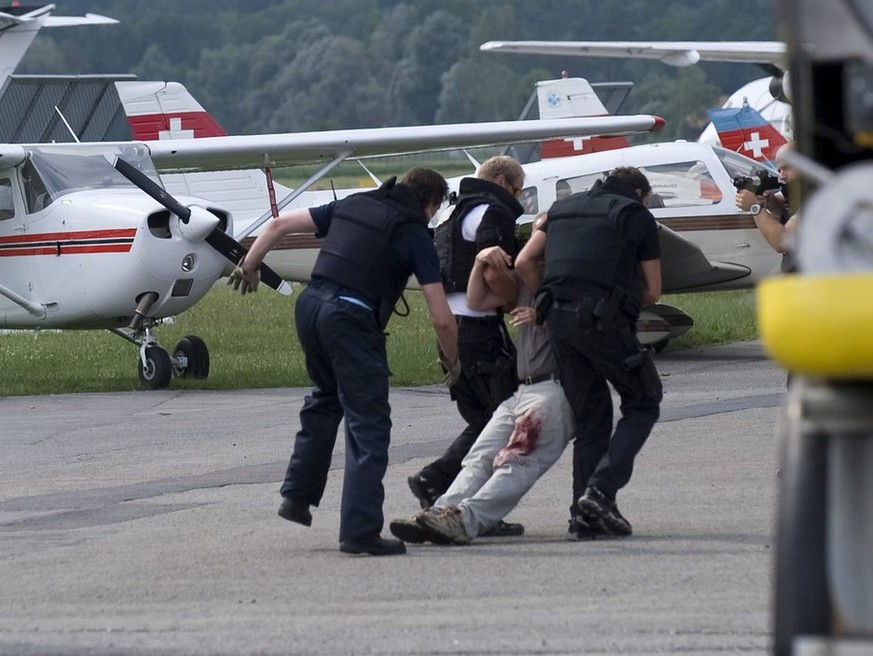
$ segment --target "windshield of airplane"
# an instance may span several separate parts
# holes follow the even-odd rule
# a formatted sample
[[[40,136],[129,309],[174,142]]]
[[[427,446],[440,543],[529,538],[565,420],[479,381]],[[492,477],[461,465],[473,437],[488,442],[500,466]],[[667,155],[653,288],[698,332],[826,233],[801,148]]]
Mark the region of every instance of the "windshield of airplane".
[[[137,144],[118,146],[95,144],[89,145],[54,147],[49,145],[34,147],[28,154],[28,161],[21,167],[29,213],[43,209],[62,196],[73,191],[135,186],[115,169],[105,155],[114,155],[123,159],[157,182],[159,179],[145,147]]]
[[[722,201],[722,194],[705,163],[699,160],[671,162],[667,164],[639,167],[651,184],[652,192],[648,200],[648,208],[653,209],[662,208],[689,207],[714,204]],[[596,181],[604,179],[608,172],[596,172],[585,175],[558,180],[556,184],[556,197],[560,198],[570,194],[589,190]]]
[[[776,175],[776,171],[772,166],[752,159],[721,147],[712,147],[715,153],[724,166],[728,174],[732,180],[738,177],[750,177],[756,175],[761,169],[765,169],[771,174]]]
[[[652,209],[663,207],[671,208],[712,205],[722,201],[722,194],[705,163],[699,160],[677,162],[640,168],[650,182],[652,190],[648,205]]]

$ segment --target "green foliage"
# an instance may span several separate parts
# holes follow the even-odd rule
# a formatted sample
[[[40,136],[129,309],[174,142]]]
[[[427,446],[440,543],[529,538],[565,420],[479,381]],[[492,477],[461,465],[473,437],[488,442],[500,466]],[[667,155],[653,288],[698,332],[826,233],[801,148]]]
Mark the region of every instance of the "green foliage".
[[[695,138],[701,113],[725,94],[762,74],[755,66],[739,64],[707,64],[680,71],[657,62],[480,53],[477,46],[490,39],[610,40],[738,40],[775,38],[775,0],[628,0],[621,3],[592,0],[552,0],[548,3],[452,0],[436,3],[426,0],[252,0],[242,3],[225,0],[156,0],[120,3],[115,0],[67,0],[56,14],[102,13],[121,20],[119,25],[43,31],[35,41],[18,72],[25,73],[136,73],[143,79],[175,80],[184,83],[230,133],[320,129],[516,118],[531,94],[531,79],[557,77],[564,68],[593,82],[631,80],[637,85],[623,112],[651,111],[665,117],[669,126],[661,136]]]
[[[293,314],[296,295],[289,298],[264,290],[244,297],[234,293],[221,281],[192,309],[176,318],[173,323],[158,327],[155,332],[162,345],[170,350],[181,336],[197,334],[209,347],[211,364],[209,378],[202,380],[173,378],[172,389],[225,389],[309,386],[302,352],[295,334]],[[103,331],[0,333],[0,371],[3,381],[0,396],[82,392],[130,391],[140,389],[136,371],[137,349],[131,344]],[[752,291],[667,296],[663,302],[681,308],[695,318],[692,330],[669,344],[668,350],[741,340],[755,339],[757,335]],[[441,377],[436,360],[436,341],[421,293],[412,291],[405,294],[411,311],[408,317],[393,316],[388,326],[388,354],[393,386],[414,386],[440,383]]]

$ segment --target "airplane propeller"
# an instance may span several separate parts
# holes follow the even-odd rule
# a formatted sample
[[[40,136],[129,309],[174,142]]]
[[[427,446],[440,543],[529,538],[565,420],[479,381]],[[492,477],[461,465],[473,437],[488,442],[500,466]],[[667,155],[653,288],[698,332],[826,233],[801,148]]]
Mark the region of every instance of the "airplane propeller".
[[[245,248],[232,237],[228,235],[217,226],[217,218],[206,210],[197,206],[187,207],[174,198],[164,189],[141,171],[119,157],[107,155],[106,158],[113,167],[128,180],[179,218],[182,223],[181,230],[185,237],[193,241],[202,239],[235,265],[239,263],[247,252]],[[260,266],[260,278],[263,283],[284,295],[291,295],[292,291],[291,286],[263,262]]]

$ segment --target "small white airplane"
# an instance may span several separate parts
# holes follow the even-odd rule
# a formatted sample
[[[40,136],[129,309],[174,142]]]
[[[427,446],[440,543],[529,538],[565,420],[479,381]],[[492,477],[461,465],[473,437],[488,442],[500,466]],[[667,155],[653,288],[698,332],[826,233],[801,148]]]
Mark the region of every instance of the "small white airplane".
[[[655,116],[629,116],[404,127],[118,143],[0,144],[0,327],[34,329],[52,328],[107,329],[139,345],[139,378],[151,388],[166,387],[173,375],[204,376],[208,374],[208,349],[196,335],[181,340],[171,355],[156,342],[150,328],[165,318],[183,312],[199,300],[225,271],[244,256],[245,250],[233,237],[232,212],[214,197],[170,194],[159,184],[156,169],[170,173],[282,166],[331,160],[325,171],[346,158],[530,141],[566,135],[620,134],[655,129],[664,123]],[[291,294],[289,284],[265,264],[261,280],[284,293]]]
[[[616,166],[634,166],[643,171],[651,183],[653,193],[649,207],[658,222],[662,257],[662,286],[665,294],[727,290],[752,288],[761,278],[779,271],[779,256],[762,238],[751,215],[738,211],[734,204],[735,180],[740,178],[754,180],[771,173],[763,171],[759,162],[721,147],[691,142],[672,142],[633,146],[581,155],[546,159],[524,165],[525,186],[520,199],[526,212],[521,221],[531,221],[538,212],[547,210],[559,197],[586,190]],[[670,340],[686,332],[693,324],[692,318],[679,309],[665,304],[645,307],[638,329],[641,342],[661,348]]]
[[[762,164],[742,154],[704,144],[681,142],[629,147],[623,136],[587,137],[572,136],[543,141],[541,162],[525,163],[526,184],[520,199],[527,211],[520,221],[522,228],[563,193],[584,190],[614,166],[631,165],[643,168],[652,183],[660,206],[652,208],[661,230],[663,286],[666,293],[748,288],[779,268],[779,258],[760,236],[750,215],[739,212],[734,205],[734,178],[753,178],[761,176]],[[178,138],[225,133],[181,83],[137,82],[115,83],[137,139],[165,139],[169,145]],[[205,196],[233,208],[238,237],[245,245],[247,237],[270,217],[270,182],[261,169],[161,176],[169,191]],[[552,120],[583,115],[606,116],[607,111],[587,81],[581,78],[561,78],[537,83],[539,117]],[[319,244],[309,235],[289,235],[266,260],[285,280],[307,281]],[[684,333],[693,325],[692,318],[677,308],[661,304],[646,308],[637,327],[642,342],[662,347],[667,341]],[[354,189],[300,193],[275,183],[274,193],[287,198],[289,207],[308,207],[360,190]],[[448,181],[456,191],[460,177]]]
[[[225,232],[232,230],[231,214],[216,203],[190,197],[172,198],[160,186],[145,144],[114,144],[0,145],[0,327],[20,329],[108,329],[139,346],[138,376],[150,388],[166,387],[173,375],[205,377],[210,369],[208,351],[202,340],[192,334],[179,341],[171,357],[157,342],[150,329],[162,319],[187,310],[208,291],[225,269],[227,257],[236,261],[243,251]],[[291,293],[286,283],[273,273],[271,284],[285,293]]]
[[[490,41],[479,46],[481,51],[526,54],[557,55],[579,57],[613,57],[655,59],[672,66],[689,66],[701,61],[744,63],[753,63],[764,67],[770,75],[750,82],[731,94],[722,108],[740,108],[746,103],[756,110],[788,140],[793,138],[790,104],[786,101],[789,87],[786,69],[786,47],[784,43],[772,41],[718,41],[714,42],[644,41],[623,42],[591,41]],[[718,143],[717,129],[710,123],[698,139],[703,143]]]

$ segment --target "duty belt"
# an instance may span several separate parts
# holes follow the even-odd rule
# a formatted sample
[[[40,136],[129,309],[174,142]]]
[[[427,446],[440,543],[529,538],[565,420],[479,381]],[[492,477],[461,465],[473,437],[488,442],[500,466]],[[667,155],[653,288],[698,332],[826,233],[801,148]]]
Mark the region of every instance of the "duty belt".
[[[558,374],[544,374],[540,375],[534,376],[529,376],[525,378],[520,378],[518,382],[524,385],[532,385],[549,380],[560,382],[560,378]]]
[[[500,323],[500,317],[497,315],[491,315],[475,317],[464,315],[455,315],[455,318],[458,325],[485,326],[491,326]]]

